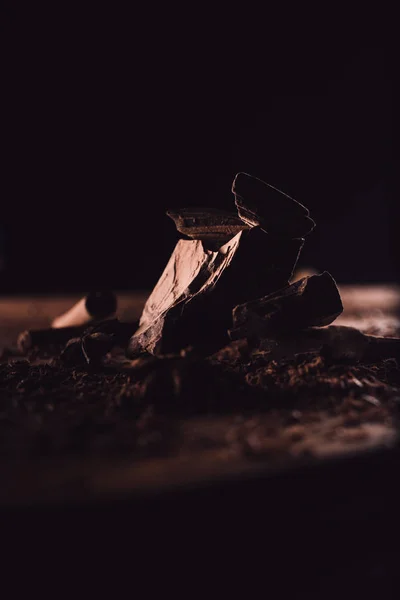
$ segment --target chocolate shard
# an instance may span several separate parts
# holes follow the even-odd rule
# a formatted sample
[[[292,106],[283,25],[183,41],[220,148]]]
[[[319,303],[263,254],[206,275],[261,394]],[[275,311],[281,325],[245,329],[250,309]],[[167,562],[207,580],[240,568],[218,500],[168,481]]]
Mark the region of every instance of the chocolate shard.
[[[354,363],[361,362],[370,364],[389,359],[400,359],[400,338],[384,338],[364,334],[354,327],[332,325],[324,328],[312,328],[299,332],[295,336],[291,334],[281,336],[277,339],[264,339],[260,345],[260,351],[267,353],[270,360],[292,359],[299,354],[316,352],[321,354],[331,362],[347,362]]]
[[[267,354],[270,360],[294,359],[298,354],[319,353],[335,361],[342,361],[359,362],[365,355],[369,345],[369,336],[366,336],[356,329],[351,327],[331,325],[327,327],[312,327],[301,331],[285,333],[276,338],[266,338],[261,341],[259,345],[259,351]]]
[[[33,348],[45,348],[53,346],[61,346],[66,344],[70,339],[80,337],[85,331],[88,325],[81,326],[43,329],[37,330],[27,330],[19,334],[17,341],[18,352],[25,353]]]
[[[381,361],[389,359],[400,360],[400,339],[396,338],[386,338],[364,334],[357,329],[352,327],[340,326],[332,326],[327,328],[329,334],[329,338],[322,347],[321,352],[324,356],[334,361],[340,359],[344,359],[356,362],[363,362],[367,364],[375,364]]]
[[[116,344],[123,346],[127,344],[131,336],[138,327],[138,322],[121,322],[117,319],[108,319],[106,320],[87,323],[83,325],[57,328],[49,328],[34,330],[27,330],[20,333],[17,340],[17,347],[20,353],[25,353],[33,348],[42,349],[57,346],[64,346],[71,338],[80,338],[86,334],[101,332],[106,334],[115,336]]]
[[[191,208],[172,209],[167,211],[167,215],[174,220],[177,230],[192,239],[198,240],[202,240],[205,247],[216,250],[227,242],[241,231],[251,227],[236,215],[238,214],[212,208],[190,207]]]
[[[130,358],[145,352],[160,354],[178,351],[190,345],[209,353],[228,343],[227,331],[230,327],[232,310],[236,305],[259,297],[287,285],[291,276],[304,240],[278,239],[268,235],[257,226],[240,232],[217,251],[206,250],[201,240],[179,240],[161,277],[147,301],[140,320],[139,327],[131,339],[127,353]]]
[[[57,328],[84,325],[94,321],[102,320],[114,316],[117,308],[117,302],[115,294],[110,291],[105,291],[101,292],[91,292],[79,301],[70,309],[52,321],[52,327]]]
[[[235,201],[240,219],[252,226],[259,226],[265,231],[273,235],[294,238],[302,237],[310,233],[315,226],[314,221],[310,218],[308,209],[298,202],[283,192],[261,180],[246,173],[241,172],[236,175],[232,187],[232,191],[235,196]]]
[[[119,319],[109,319],[92,325],[86,329],[86,334],[90,334],[101,333],[109,336],[113,336],[116,345],[124,347],[128,342],[130,338],[137,329],[139,324],[139,321],[127,322],[119,321]]]
[[[125,347],[133,333],[137,328],[138,322],[128,323],[121,322],[116,319],[111,321],[106,321],[95,327],[89,328],[82,339],[82,348],[88,364],[97,362],[114,348],[118,346]]]
[[[91,364],[97,362],[115,347],[116,344],[115,335],[97,332],[95,333],[89,333],[82,338],[82,350],[88,364]]]
[[[75,366],[86,365],[87,361],[86,357],[83,351],[81,338],[73,338],[69,340],[64,349],[61,353],[59,358],[61,362],[69,366]]]
[[[233,311],[233,328],[229,334],[232,339],[248,338],[255,339],[275,337],[283,333],[297,331],[315,326],[322,327],[332,323],[343,310],[339,292],[335,282],[331,275],[326,271],[321,274],[303,278],[265,297],[236,306]]]

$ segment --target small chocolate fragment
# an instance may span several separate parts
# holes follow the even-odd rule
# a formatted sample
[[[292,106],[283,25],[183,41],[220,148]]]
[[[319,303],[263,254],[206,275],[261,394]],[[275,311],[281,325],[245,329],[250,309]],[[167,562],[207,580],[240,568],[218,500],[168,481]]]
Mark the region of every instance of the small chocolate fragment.
[[[147,301],[142,314],[139,328],[131,339],[127,356],[134,357],[143,352],[157,354],[178,351],[187,346],[192,346],[210,353],[229,342],[227,331],[231,324],[231,316],[233,307],[249,299],[254,299],[286,285],[291,276],[304,240],[286,240],[273,238],[256,226],[249,230],[242,231],[216,252],[205,250],[200,240],[180,240],[177,245],[159,281]]]
[[[126,346],[131,336],[134,334],[138,327],[139,323],[138,321],[128,322],[122,322],[117,319],[109,319],[89,326],[86,330],[86,334],[102,333],[110,336],[114,336],[115,340],[115,345]]]
[[[116,313],[117,303],[115,294],[110,291],[105,291],[101,292],[91,292],[79,301],[70,309],[52,321],[52,327],[57,328],[83,325],[87,323],[112,317]]]
[[[203,208],[194,208],[172,209],[167,211],[167,215],[174,220],[177,230],[181,233],[195,240],[202,240],[205,248],[216,250],[226,243],[239,232],[251,228],[247,224],[234,213],[212,208]]]
[[[67,365],[72,366],[78,366],[87,364],[87,360],[82,347],[82,342],[81,338],[71,338],[68,342],[63,350],[60,355],[60,360]]]
[[[273,337],[286,332],[293,332],[315,326],[325,326],[333,322],[343,310],[339,292],[335,282],[331,275],[326,271],[319,275],[306,277],[265,297],[235,307],[233,311],[233,328],[229,334],[231,339],[250,338],[266,338]]]
[[[269,360],[293,359],[296,355],[310,353],[319,353],[332,362],[344,362],[355,363],[360,362],[371,364],[392,358],[400,359],[400,338],[382,338],[364,334],[357,329],[352,327],[332,325],[324,328],[310,328],[300,332],[295,335],[291,334],[282,335],[275,339],[263,339],[259,347],[261,351],[267,353]]]
[[[259,351],[268,354],[268,360],[294,359],[298,355],[314,353],[322,354],[326,357],[335,361],[342,361],[357,362],[363,358],[368,347],[369,343],[368,336],[363,335],[359,330],[351,327],[330,325],[332,326],[319,328],[313,327],[300,331],[286,333],[282,333],[278,336],[274,338],[266,338],[262,340],[259,345]]]
[[[239,216],[242,220],[252,226],[259,226],[265,231],[273,235],[294,238],[302,237],[310,233],[315,226],[314,221],[310,218],[308,209],[291,197],[263,181],[246,173],[239,172],[235,177],[232,187]]]
[[[98,332],[94,333],[89,333],[82,338],[82,350],[88,364],[90,364],[98,361],[110,351],[116,344],[116,340],[114,335]]]
[[[22,353],[24,353],[33,348],[44,348],[52,346],[60,346],[65,344],[72,338],[80,337],[87,328],[87,324],[83,326],[65,327],[54,329],[53,328],[36,330],[27,330],[19,334],[17,341],[18,350]]]
[[[116,320],[105,321],[98,325],[87,329],[87,333],[82,337],[82,349],[88,363],[99,361],[104,356],[114,348],[118,346],[125,347],[138,326],[138,322],[127,323]]]
[[[370,336],[366,336],[357,329],[352,327],[340,326],[331,326],[327,328],[320,330],[321,342],[323,339],[323,344],[320,350],[321,354],[331,362],[343,361],[356,363],[364,360],[370,344]],[[323,333],[326,333],[326,339],[323,338]]]
[[[369,364],[374,364],[387,359],[400,359],[400,339],[396,338],[386,338],[369,335],[364,334],[355,328],[342,326],[333,326],[326,329],[330,330],[331,339],[323,346],[322,353],[333,360],[344,357],[350,360],[363,362]]]

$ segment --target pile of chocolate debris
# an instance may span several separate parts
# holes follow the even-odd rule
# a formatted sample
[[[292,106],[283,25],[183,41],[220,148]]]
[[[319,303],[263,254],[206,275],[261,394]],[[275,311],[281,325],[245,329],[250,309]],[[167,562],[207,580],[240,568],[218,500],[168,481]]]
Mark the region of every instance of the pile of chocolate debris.
[[[148,300],[138,323],[122,322],[116,318],[116,297],[110,293],[91,293],[53,323],[51,329],[22,332],[18,340],[18,356],[12,353],[0,363],[0,451],[4,455],[129,452],[136,456],[166,456],[202,448],[218,448],[242,453],[248,456],[306,453],[316,449],[309,442],[310,424],[320,423],[319,434],[330,440],[338,436],[351,443],[368,434],[365,424],[391,424],[400,399],[400,373],[397,362],[400,352],[400,339],[369,336],[353,328],[330,325],[344,309],[334,279],[326,272],[290,283],[305,238],[315,225],[304,206],[255,177],[239,172],[232,185],[237,213],[201,208],[168,211],[182,236]],[[218,416],[223,426],[212,429],[210,419]]]

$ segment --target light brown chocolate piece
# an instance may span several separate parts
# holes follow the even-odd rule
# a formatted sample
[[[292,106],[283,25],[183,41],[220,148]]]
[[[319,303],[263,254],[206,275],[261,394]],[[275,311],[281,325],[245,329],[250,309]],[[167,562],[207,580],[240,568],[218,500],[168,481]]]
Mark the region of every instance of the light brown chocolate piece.
[[[210,208],[201,208],[190,207],[181,209],[172,209],[167,211],[167,215],[174,220],[177,230],[181,233],[195,240],[203,240],[203,245],[208,248],[216,250],[223,245],[240,232],[251,227],[238,217],[237,214],[221,210]]]

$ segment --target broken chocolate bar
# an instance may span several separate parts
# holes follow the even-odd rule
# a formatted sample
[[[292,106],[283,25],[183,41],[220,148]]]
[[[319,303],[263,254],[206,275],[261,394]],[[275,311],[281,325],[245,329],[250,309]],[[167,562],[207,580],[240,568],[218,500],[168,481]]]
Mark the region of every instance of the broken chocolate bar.
[[[57,328],[83,325],[92,321],[101,320],[114,316],[117,306],[117,302],[115,294],[109,290],[105,292],[91,292],[79,301],[70,309],[65,313],[53,320],[52,327]]]
[[[109,319],[104,321],[73,327],[52,328],[36,330],[26,330],[19,335],[17,341],[17,348],[20,353],[25,353],[33,348],[42,349],[64,345],[72,339],[77,340],[83,340],[87,358],[93,353],[92,359],[104,350],[103,355],[107,353],[110,349],[116,346],[125,347],[133,333],[135,332],[138,326],[138,322],[121,322],[117,319]]]
[[[295,335],[291,334],[281,335],[275,339],[265,339],[260,342],[259,350],[268,355],[269,360],[294,359],[296,355],[317,352],[331,361],[356,363],[360,361],[367,364],[379,362],[391,358],[400,359],[400,339],[394,338],[384,338],[364,334],[354,327],[332,325],[324,328],[310,328],[300,332]]]
[[[329,330],[330,340],[326,342],[322,348],[322,354],[327,357],[333,360],[338,360],[344,358],[358,362],[360,361],[369,364],[376,363],[388,359],[400,360],[400,339],[396,338],[386,338],[364,334],[355,328],[343,326],[333,326],[326,328]]]
[[[235,307],[233,311],[233,328],[229,334],[232,339],[244,338],[255,339],[274,337],[279,333],[296,331],[315,326],[325,326],[333,322],[343,309],[340,295],[335,282],[331,275],[326,271],[321,274],[303,278],[294,283],[267,296]]]
[[[167,215],[174,220],[177,230],[181,233],[195,240],[202,240],[205,247],[214,250],[218,250],[218,248],[226,243],[239,232],[251,228],[246,223],[235,214],[226,211],[210,208],[185,208],[181,209],[175,209],[167,211]]]
[[[26,330],[19,334],[17,341],[17,345],[19,352],[24,353],[33,348],[44,348],[52,346],[60,346],[65,344],[72,338],[80,337],[87,328],[87,324],[82,326],[43,329],[37,330]]]
[[[209,351],[215,350],[228,342],[227,331],[231,325],[231,315],[233,307],[249,299],[254,299],[288,284],[304,240],[286,240],[273,238],[257,227],[237,233],[238,234],[216,252],[205,250],[200,240],[180,240],[177,245],[160,279],[149,298],[142,313],[139,328],[129,343],[128,356],[134,357],[144,351],[154,354],[174,352],[191,345]]]
[[[238,173],[233,182],[232,189],[240,218],[251,226],[259,226],[264,230],[272,235],[294,238],[302,237],[310,233],[315,226],[314,221],[310,218],[308,209],[286,194],[261,180],[246,173]]]

